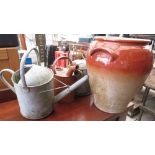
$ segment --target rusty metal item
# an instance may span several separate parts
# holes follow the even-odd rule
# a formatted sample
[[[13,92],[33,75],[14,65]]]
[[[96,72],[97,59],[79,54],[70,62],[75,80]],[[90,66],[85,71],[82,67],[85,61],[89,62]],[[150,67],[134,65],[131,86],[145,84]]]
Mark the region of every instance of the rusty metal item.
[[[56,95],[61,92],[61,91],[65,89],[64,87],[64,83],[67,86],[71,85],[77,81],[75,76],[72,76],[72,74],[76,68],[76,66],[72,63],[71,59],[65,56],[63,56],[58,58],[54,61],[54,62],[52,66],[52,67],[54,74],[54,86],[55,90],[54,91],[54,95]],[[69,70],[62,69],[58,71],[57,70],[56,65],[59,60],[63,60],[61,59],[68,59],[69,62],[71,66],[70,66]],[[65,97],[60,101],[63,101],[65,103],[69,103],[74,101],[75,96],[75,92],[71,92],[70,94]],[[60,81],[62,82],[59,82]],[[58,88],[60,89],[57,89]]]

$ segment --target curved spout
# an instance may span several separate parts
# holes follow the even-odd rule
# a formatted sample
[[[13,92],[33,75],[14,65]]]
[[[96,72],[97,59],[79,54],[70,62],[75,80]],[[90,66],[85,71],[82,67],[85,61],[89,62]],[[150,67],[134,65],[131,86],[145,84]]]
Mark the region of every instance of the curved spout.
[[[86,75],[72,85],[61,92],[57,95],[55,97],[54,103],[55,101],[55,103],[59,101],[64,97],[69,94],[69,93],[73,91],[83,84],[85,82],[88,80],[88,75]]]

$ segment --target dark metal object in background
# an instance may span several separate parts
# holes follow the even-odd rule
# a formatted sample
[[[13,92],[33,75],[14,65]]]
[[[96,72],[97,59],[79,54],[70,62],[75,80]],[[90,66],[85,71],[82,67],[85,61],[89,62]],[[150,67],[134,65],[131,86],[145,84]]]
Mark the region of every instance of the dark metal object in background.
[[[133,106],[128,110],[127,115],[132,118],[138,114],[140,113],[140,111],[139,104],[136,104],[135,102],[134,106]]]
[[[45,66],[47,66],[47,59],[46,54],[47,56],[46,52],[47,54],[46,49],[46,41],[45,34],[35,34],[36,44],[38,47],[39,52],[40,56],[40,61],[45,63]]]
[[[93,34],[93,36],[106,36],[106,34]]]
[[[138,118],[139,122],[141,120],[143,113],[143,107],[145,106],[147,98],[148,98],[148,93],[149,95],[150,88],[146,86],[144,94],[142,100],[142,105],[140,107],[141,111],[140,109],[140,114]]]
[[[130,34],[130,37],[134,38],[138,38],[145,39],[155,40],[155,34]]]
[[[153,40],[152,41],[152,46],[153,44],[152,49],[153,51],[154,47],[155,34],[130,34],[130,37],[134,38],[147,39]]]
[[[154,47],[155,40],[152,40],[152,49],[153,51]]]
[[[58,49],[57,46],[52,45],[48,45],[47,48],[47,61],[48,59],[47,65],[49,68],[51,65],[51,63],[52,65],[55,59],[55,51],[59,50]]]
[[[1,48],[10,47],[15,47],[19,46],[18,35],[16,34],[0,34],[0,46]]]

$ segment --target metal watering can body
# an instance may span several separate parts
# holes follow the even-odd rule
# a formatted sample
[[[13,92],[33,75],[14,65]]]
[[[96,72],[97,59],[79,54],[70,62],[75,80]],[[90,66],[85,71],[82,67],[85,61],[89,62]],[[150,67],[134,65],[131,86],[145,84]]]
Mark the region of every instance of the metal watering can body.
[[[87,80],[88,80],[88,76],[78,81],[71,86],[66,89],[58,94],[58,95],[54,97],[54,93],[53,88],[54,88],[53,81],[53,77],[54,75],[50,69],[49,78],[49,79],[41,84],[32,86],[27,85],[25,77],[25,74],[29,72],[31,69],[31,67],[25,67],[25,64],[26,58],[30,52],[34,50],[36,52],[38,65],[40,65],[39,53],[37,49],[33,48],[28,52],[23,55],[20,65],[20,70],[19,70],[15,72],[9,69],[3,69],[0,73],[0,78],[4,84],[8,86],[14,93],[16,93],[19,104],[21,115],[26,118],[31,119],[40,119],[45,117],[49,115],[54,109],[54,104],[70,93],[70,92],[74,90],[82,84]],[[6,80],[3,75],[4,72],[10,72],[12,75],[12,80],[14,87],[6,81]],[[49,70],[48,68],[45,69]],[[46,91],[49,90],[51,91]]]
[[[16,94],[19,102],[20,109],[21,115],[29,119],[39,119],[43,118],[47,116],[53,111],[54,95],[53,91],[51,91],[44,93],[38,93],[47,90],[49,90],[53,88],[53,80],[51,80],[45,84],[39,86],[31,87],[27,87],[25,88],[15,82],[15,77],[17,77],[19,73],[19,71],[17,71],[12,77],[12,81],[13,81]]]

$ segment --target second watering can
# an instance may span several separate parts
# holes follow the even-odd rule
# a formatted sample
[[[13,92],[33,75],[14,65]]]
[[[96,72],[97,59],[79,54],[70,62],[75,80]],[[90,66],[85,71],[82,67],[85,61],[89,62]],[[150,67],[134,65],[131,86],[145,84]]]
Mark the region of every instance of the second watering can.
[[[28,52],[25,52],[25,53],[22,58],[20,65],[20,70],[19,70],[15,72],[9,69],[3,69],[0,73],[0,78],[4,84],[8,86],[14,93],[16,93],[20,108],[20,111],[23,117],[30,119],[40,119],[45,117],[49,115],[53,110],[53,105],[71,92],[77,88],[87,80],[88,80],[88,76],[86,76],[64,90],[58,94],[59,95],[54,96],[54,88],[53,84],[54,74],[51,70],[45,67],[41,66],[40,67],[40,62],[38,50],[34,48]],[[25,67],[25,63],[26,59],[29,54],[29,53],[34,50],[36,52],[38,65],[33,65],[29,67]],[[10,72],[12,75],[12,80],[14,87],[6,81],[6,80],[3,75],[4,72]]]

